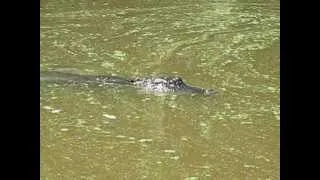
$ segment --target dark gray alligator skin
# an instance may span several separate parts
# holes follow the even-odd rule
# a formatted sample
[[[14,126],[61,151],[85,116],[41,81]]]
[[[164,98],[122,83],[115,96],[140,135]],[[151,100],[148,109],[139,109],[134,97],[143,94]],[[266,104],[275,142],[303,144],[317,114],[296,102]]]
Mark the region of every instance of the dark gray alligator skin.
[[[40,81],[52,82],[57,83],[70,83],[95,84],[100,86],[107,85],[117,84],[118,85],[129,85],[137,87],[146,91],[146,92],[167,94],[165,93],[183,93],[198,94],[209,95],[213,94],[213,91],[198,87],[191,86],[184,83],[180,77],[172,76],[167,76],[151,77],[130,79],[122,78],[122,77],[102,75],[102,76],[96,75],[98,76],[90,75],[82,75],[62,72],[50,71],[40,71]]]

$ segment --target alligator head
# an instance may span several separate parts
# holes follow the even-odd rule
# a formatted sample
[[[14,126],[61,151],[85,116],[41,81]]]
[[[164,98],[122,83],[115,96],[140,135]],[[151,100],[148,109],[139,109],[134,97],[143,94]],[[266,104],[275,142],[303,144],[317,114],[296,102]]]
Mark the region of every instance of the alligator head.
[[[190,93],[208,95],[210,95],[214,92],[211,90],[209,90],[201,88],[195,87],[185,84],[181,78],[179,77],[173,77],[167,76],[165,77],[155,77],[138,79],[132,80],[132,83],[136,86],[141,88],[148,92],[161,93]]]

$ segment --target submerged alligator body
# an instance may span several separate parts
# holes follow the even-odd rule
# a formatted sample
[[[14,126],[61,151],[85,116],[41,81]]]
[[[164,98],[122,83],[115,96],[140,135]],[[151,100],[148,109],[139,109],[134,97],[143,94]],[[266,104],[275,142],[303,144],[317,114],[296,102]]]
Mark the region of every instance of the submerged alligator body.
[[[210,95],[213,93],[212,90],[208,90],[203,88],[195,87],[185,84],[181,78],[176,76],[170,77],[172,76],[151,77],[131,79],[126,79],[121,77],[113,76],[103,76],[83,75],[68,73],[52,71],[42,71],[40,74],[40,81],[44,81],[58,83],[70,83],[77,84],[75,83],[86,84],[95,84],[101,86],[114,85],[112,84],[123,85],[127,85],[136,87],[150,93],[168,94],[171,93],[186,93],[195,94]]]

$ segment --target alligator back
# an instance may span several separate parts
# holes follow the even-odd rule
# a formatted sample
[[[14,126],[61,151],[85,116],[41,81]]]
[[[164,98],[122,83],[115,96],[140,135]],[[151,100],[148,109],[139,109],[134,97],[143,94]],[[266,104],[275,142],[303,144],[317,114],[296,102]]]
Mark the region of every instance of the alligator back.
[[[103,76],[85,75],[75,74],[62,72],[52,71],[41,71],[40,74],[40,81],[48,82],[61,83],[71,83],[75,84],[79,83],[80,84],[99,84],[103,85],[108,84],[131,84],[129,83],[131,82],[126,79],[120,77],[112,76]]]

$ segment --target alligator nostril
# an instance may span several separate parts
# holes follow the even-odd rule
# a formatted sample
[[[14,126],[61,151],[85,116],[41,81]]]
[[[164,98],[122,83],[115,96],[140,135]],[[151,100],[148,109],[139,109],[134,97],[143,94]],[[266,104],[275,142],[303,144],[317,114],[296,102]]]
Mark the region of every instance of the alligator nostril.
[[[214,89],[204,89],[204,94],[207,95],[214,95],[218,93],[219,92],[212,90]]]

